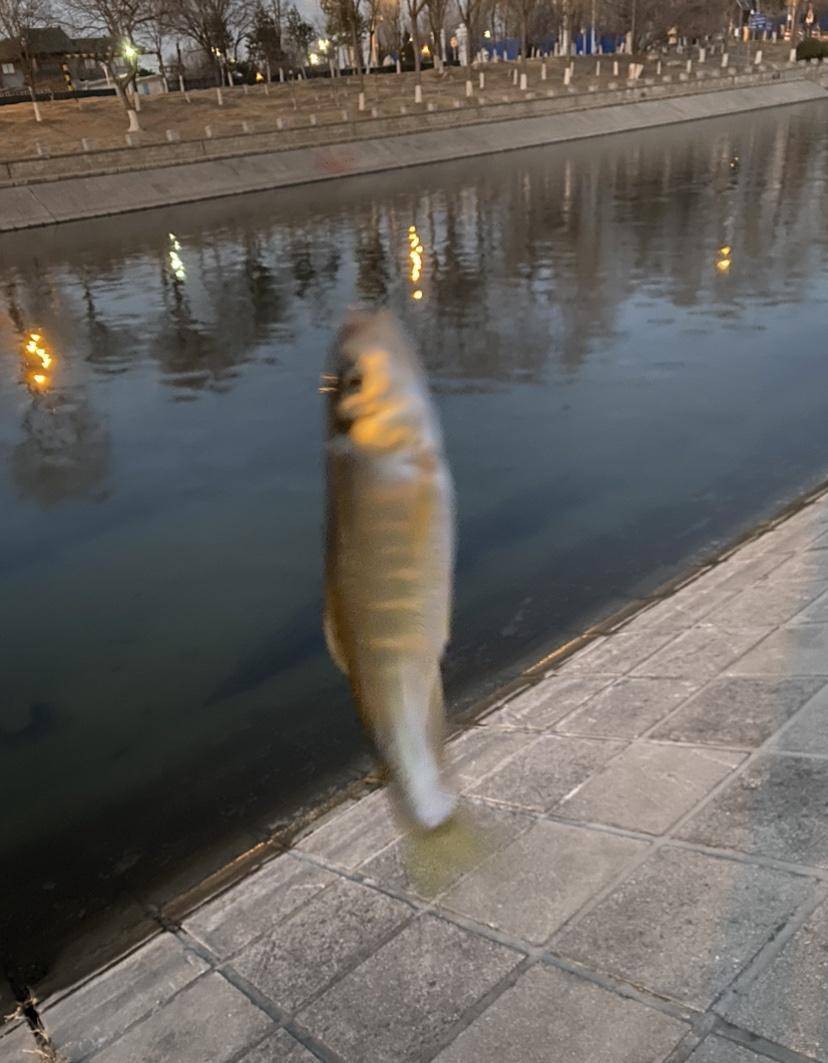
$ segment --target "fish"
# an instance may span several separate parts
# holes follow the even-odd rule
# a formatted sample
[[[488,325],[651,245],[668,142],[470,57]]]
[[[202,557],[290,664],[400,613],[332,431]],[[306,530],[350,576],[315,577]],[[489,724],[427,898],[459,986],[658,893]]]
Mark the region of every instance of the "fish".
[[[442,434],[419,355],[390,311],[352,311],[337,334],[321,390],[327,394],[327,507],[324,630],[329,653],[348,679],[357,709],[390,776],[392,797],[399,812],[413,829],[431,833],[451,822],[458,802],[444,757],[445,715],[441,663],[450,634],[455,544],[454,488],[444,453]]]

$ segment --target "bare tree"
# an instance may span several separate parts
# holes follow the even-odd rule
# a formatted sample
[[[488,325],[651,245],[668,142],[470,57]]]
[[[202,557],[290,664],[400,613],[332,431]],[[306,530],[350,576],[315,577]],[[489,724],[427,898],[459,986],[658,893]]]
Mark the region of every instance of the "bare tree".
[[[150,0],[149,6],[153,9],[152,17],[147,22],[142,32],[142,38],[147,46],[146,51],[156,57],[158,64],[159,72],[167,85],[167,73],[163,56],[163,46],[172,29],[167,0]]]
[[[430,30],[432,35],[435,57],[439,58],[440,64],[444,63],[446,57],[443,48],[443,34],[445,26],[449,0],[427,0],[427,10]]]
[[[196,43],[215,66],[219,85],[228,69],[228,59],[248,30],[253,12],[249,0],[169,0],[169,23],[176,29]]]
[[[406,6],[409,19],[415,71],[415,83],[418,90],[417,94],[419,98],[422,81],[422,73],[421,69],[422,59],[419,28],[419,19],[426,7],[427,0],[406,0]]]
[[[116,93],[129,117],[129,131],[138,131],[140,127],[137,117],[137,79],[139,47],[136,43],[141,33],[153,18],[152,8],[143,0],[71,0],[71,12],[83,23],[84,31],[96,34],[101,38],[100,59],[107,69],[116,89]]]
[[[18,53],[17,58],[23,72],[25,86],[28,90],[32,101],[35,120],[39,123],[42,119],[36,97],[36,66],[31,44],[32,30],[45,25],[51,16],[47,0],[0,0],[0,32],[15,44]]]
[[[471,84],[471,65],[473,49],[477,34],[482,0],[457,0],[458,9],[461,22],[466,32],[466,53],[465,57],[466,81]]]
[[[528,26],[537,4],[537,0],[510,0],[510,4],[518,18],[519,24],[521,47],[520,53],[521,57],[521,71],[525,75],[527,69],[526,65],[528,48]]]
[[[364,92],[364,66],[361,53],[360,39],[365,22],[361,9],[361,0],[320,0],[320,6],[326,21],[326,32],[331,39],[342,42],[349,41],[353,52],[354,71],[359,75],[360,92]]]

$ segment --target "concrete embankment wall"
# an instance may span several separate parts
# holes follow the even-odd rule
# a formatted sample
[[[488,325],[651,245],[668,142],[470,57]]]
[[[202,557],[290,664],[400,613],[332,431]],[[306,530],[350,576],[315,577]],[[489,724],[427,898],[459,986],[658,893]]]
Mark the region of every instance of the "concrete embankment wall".
[[[530,100],[516,103],[362,121],[358,127],[344,125],[335,132],[295,130],[218,138],[213,140],[158,144],[42,159],[24,159],[0,164],[0,232],[324,180],[567,141],[828,98],[828,92],[819,82],[792,71],[781,75],[743,75],[726,89],[719,84],[660,86]]]

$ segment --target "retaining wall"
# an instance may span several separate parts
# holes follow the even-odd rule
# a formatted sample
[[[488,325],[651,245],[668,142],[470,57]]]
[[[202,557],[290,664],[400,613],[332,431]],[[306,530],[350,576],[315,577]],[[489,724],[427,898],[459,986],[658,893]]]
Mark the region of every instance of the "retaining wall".
[[[17,160],[0,164],[0,232],[255,191],[572,140],[827,98],[828,93],[818,80],[792,71],[781,74],[746,75],[729,79],[727,89],[716,81],[630,88],[610,92],[555,96],[505,104],[364,120],[321,129],[295,129],[60,156]]]

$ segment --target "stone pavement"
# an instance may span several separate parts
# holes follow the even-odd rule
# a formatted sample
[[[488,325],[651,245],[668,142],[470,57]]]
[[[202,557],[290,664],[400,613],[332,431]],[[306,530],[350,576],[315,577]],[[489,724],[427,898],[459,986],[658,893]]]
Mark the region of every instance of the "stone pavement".
[[[338,809],[294,847],[82,987],[39,1005],[48,1054],[100,1063],[311,1063],[415,1063],[738,1063],[828,1061],[828,496],[822,496],[663,600],[566,659],[537,684],[514,694],[452,741],[451,751],[477,841],[437,840],[425,855],[399,834],[383,791]],[[0,1036],[1,1063],[33,1060],[27,1027]]]

